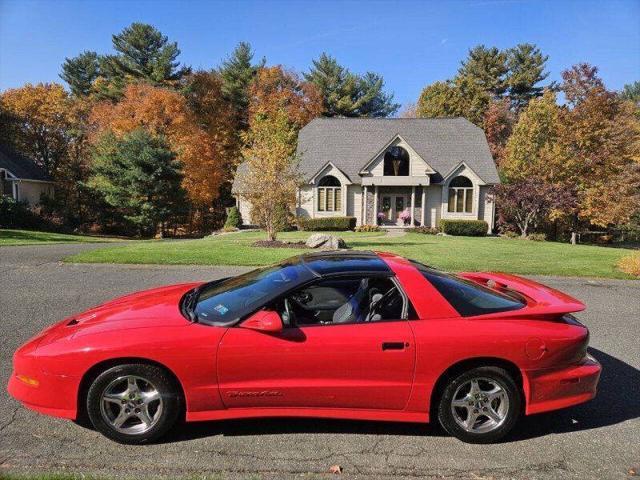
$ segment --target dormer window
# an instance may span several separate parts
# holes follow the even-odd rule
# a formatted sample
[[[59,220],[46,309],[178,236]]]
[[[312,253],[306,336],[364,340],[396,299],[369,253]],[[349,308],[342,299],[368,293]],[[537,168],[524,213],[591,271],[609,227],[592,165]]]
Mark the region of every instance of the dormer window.
[[[448,195],[448,212],[455,213],[472,213],[473,201],[473,185],[470,179],[464,176],[457,176],[450,181]]]
[[[342,207],[341,188],[341,183],[337,178],[331,175],[326,175],[318,182],[317,197],[318,212],[332,212],[341,211]]]
[[[384,176],[409,176],[409,163],[410,161],[408,152],[403,147],[397,146],[391,146],[384,155]]]

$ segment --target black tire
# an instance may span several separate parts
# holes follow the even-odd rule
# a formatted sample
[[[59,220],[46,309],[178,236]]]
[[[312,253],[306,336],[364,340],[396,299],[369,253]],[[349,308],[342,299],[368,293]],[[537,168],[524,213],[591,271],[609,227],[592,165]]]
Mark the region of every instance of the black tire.
[[[522,396],[518,387],[510,374],[502,368],[488,366],[475,368],[455,376],[445,386],[438,405],[438,419],[443,428],[451,435],[467,443],[493,443],[499,441],[511,431],[520,416],[522,408]],[[494,400],[495,403],[487,405],[487,400],[478,399],[486,403],[479,403],[478,409],[475,408],[476,404],[459,408],[453,408],[452,404],[454,397],[458,391],[458,400],[474,379],[480,382],[481,388],[488,385],[492,382],[503,389],[508,400],[502,406],[501,420],[497,422],[485,415],[482,410],[493,413],[496,409],[488,410],[493,405],[501,405],[502,399]],[[461,418],[466,412],[469,416],[472,412],[478,415],[478,419],[473,423],[478,430],[488,429],[484,431],[471,431],[460,424]],[[470,392],[463,396],[463,400],[471,402],[473,397]],[[480,391],[480,396],[485,392]]]
[[[151,443],[166,434],[176,423],[181,415],[183,402],[180,390],[171,376],[163,369],[157,366],[146,364],[122,364],[108,369],[98,375],[89,388],[86,400],[86,410],[89,418],[95,429],[107,437],[117,442],[125,444],[138,444]],[[128,377],[135,377],[137,382],[145,386],[151,385],[159,395],[160,400],[156,404],[155,416],[149,427],[136,417],[132,416],[122,427],[139,422],[144,431],[134,432],[122,432],[110,423],[102,407],[103,395],[111,385],[120,381],[126,382]]]

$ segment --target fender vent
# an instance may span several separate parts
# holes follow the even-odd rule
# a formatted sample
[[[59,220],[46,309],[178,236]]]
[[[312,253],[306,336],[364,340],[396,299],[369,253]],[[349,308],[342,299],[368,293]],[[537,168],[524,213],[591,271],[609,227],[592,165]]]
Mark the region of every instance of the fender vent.
[[[68,326],[73,326],[78,324],[80,322],[75,318],[71,320],[65,325]]]

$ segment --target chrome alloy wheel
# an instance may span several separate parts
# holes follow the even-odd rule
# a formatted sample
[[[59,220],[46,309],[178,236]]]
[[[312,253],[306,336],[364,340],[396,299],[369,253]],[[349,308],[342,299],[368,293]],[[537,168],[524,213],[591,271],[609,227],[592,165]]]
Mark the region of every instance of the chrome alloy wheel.
[[[100,408],[103,419],[116,431],[126,434],[139,434],[147,432],[156,424],[162,415],[163,403],[160,393],[151,382],[139,376],[129,375],[119,377],[110,382],[104,390],[101,397]]]
[[[466,431],[472,433],[486,433],[495,430],[505,422],[509,412],[509,400],[506,389],[494,379],[479,377],[465,382],[457,388],[451,403],[451,409],[455,422]]]

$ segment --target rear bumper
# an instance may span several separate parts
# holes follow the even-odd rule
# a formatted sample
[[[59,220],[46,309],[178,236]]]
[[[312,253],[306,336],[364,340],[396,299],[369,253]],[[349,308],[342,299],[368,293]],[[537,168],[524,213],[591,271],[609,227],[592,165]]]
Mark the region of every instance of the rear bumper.
[[[526,415],[539,413],[568,407],[588,401],[595,397],[596,389],[600,376],[602,367],[593,357],[587,356],[581,363],[560,369],[531,371],[526,372],[528,387],[528,400],[526,408]]]

